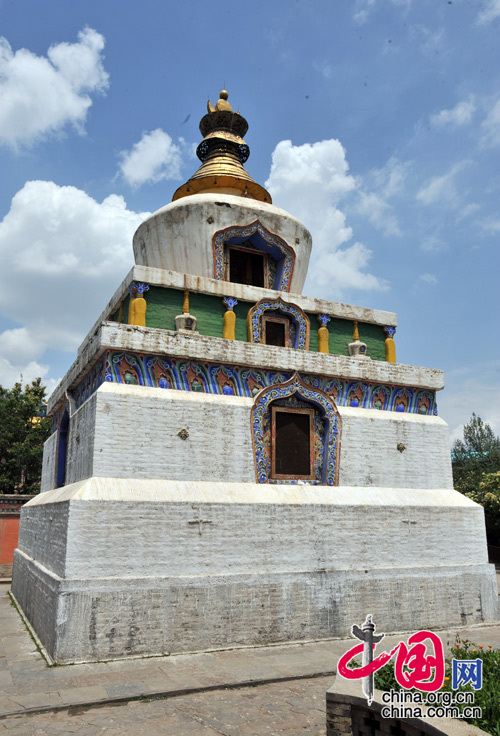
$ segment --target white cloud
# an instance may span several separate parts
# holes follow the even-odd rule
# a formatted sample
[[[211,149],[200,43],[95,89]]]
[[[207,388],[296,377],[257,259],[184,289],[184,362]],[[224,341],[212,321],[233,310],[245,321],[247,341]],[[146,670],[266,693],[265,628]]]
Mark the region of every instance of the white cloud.
[[[372,10],[375,8],[376,0],[356,0],[355,6],[354,21],[361,25],[367,21]],[[400,6],[406,9],[409,9],[412,0],[390,0],[395,5]]]
[[[27,384],[39,377],[43,379],[48,373],[49,367],[38,363],[34,361],[22,364],[14,364],[0,356],[0,385],[6,388],[11,388],[17,382],[22,382],[23,385]]]
[[[159,128],[149,133],[143,133],[141,140],[133,145],[131,150],[121,152],[120,172],[129,185],[136,186],[146,183],[155,183],[164,179],[179,179],[182,161],[181,150],[180,146],[175,144],[167,133]]]
[[[391,207],[383,198],[374,193],[360,192],[360,198],[355,208],[358,213],[367,217],[374,226],[386,234],[391,235],[401,235],[397,219],[391,212]]]
[[[420,294],[424,293],[428,291],[428,287],[436,286],[438,284],[438,280],[434,274],[428,273],[424,273],[419,275],[416,279],[413,284],[412,291],[415,294]]]
[[[410,32],[413,39],[415,40],[418,50],[427,58],[434,61],[437,55],[441,56],[448,52],[444,40],[444,29],[436,30],[432,30],[423,25],[413,25]]]
[[[271,192],[275,204],[293,213],[310,229],[313,239],[313,248],[308,277],[309,289],[314,293],[320,291],[325,295],[338,299],[343,291],[349,289],[385,289],[384,281],[365,271],[372,252],[360,243],[344,246],[352,237],[352,230],[346,224],[344,215],[338,207],[340,201],[356,188],[355,178],[349,175],[344,149],[339,141],[334,139],[294,147],[290,141],[280,141],[273,152],[271,171],[266,186]]]
[[[13,359],[24,362],[29,362],[40,356],[43,351],[43,342],[38,334],[25,327],[7,330],[0,334],[1,353],[3,358],[9,359]]]
[[[73,352],[116,288],[133,264],[132,235],[148,213],[138,213],[128,210],[122,196],[111,195],[99,203],[77,188],[69,186],[59,186],[52,182],[33,181],[27,183],[13,198],[10,210],[0,224],[0,261],[2,265],[2,288],[0,292],[0,310],[7,317],[21,326],[0,334],[0,355],[4,371],[10,376],[22,369],[25,380],[35,365],[39,375],[45,376],[43,363],[39,363],[48,348]]]
[[[431,285],[436,285],[438,282],[438,280],[435,275],[434,275],[430,273],[424,273],[418,276],[418,282],[423,283]]]
[[[313,62],[313,68],[323,76],[325,80],[331,79],[334,70],[331,64],[324,60],[321,62]]]
[[[431,253],[437,253],[442,252],[448,249],[448,244],[440,238],[436,236],[430,236],[425,238],[420,245],[420,250]]]
[[[457,213],[457,222],[462,220],[474,213],[478,211],[482,207],[477,203],[470,203],[464,207],[461,211]]]
[[[383,197],[389,198],[398,194],[403,190],[410,164],[407,162],[403,163],[393,156],[391,156],[383,168],[373,170],[371,173],[378,188]]]
[[[431,124],[435,127],[448,127],[457,128],[469,124],[471,121],[476,108],[473,99],[469,97],[469,100],[459,102],[454,108],[447,110],[443,110],[438,113],[431,115],[430,120]]]
[[[93,102],[87,93],[104,92],[108,85],[108,76],[103,67],[101,53],[104,47],[104,37],[92,29],[86,28],[78,34],[78,42],[74,44],[63,43],[50,47],[47,57],[40,57],[25,49],[13,52],[7,40],[0,36],[0,98],[2,102],[0,109],[0,141],[15,148],[22,144],[31,145],[43,138],[61,131],[70,123],[78,132],[82,132],[87,113]]]
[[[500,0],[486,0],[483,4],[483,8],[479,13],[477,17],[477,23],[480,25],[484,25],[490,23],[496,19],[500,17]]]
[[[470,420],[473,411],[491,426],[496,435],[500,435],[500,362],[496,361],[478,363],[446,371],[446,390],[437,394],[440,415],[450,426],[452,440],[463,438],[463,425]]]
[[[500,99],[497,99],[484,120],[481,125],[481,144],[485,147],[495,147],[500,145]]]
[[[375,227],[387,235],[401,235],[398,219],[394,214],[391,206],[386,200],[399,194],[403,191],[409,164],[400,162],[396,157],[392,156],[382,168],[371,170],[364,178],[365,189],[359,192],[358,199],[353,209],[357,213],[368,218]]]
[[[482,230],[488,233],[500,233],[500,219],[497,220],[493,219],[488,219],[490,220],[482,221],[481,226]]]
[[[445,203],[453,207],[457,207],[459,203],[459,196],[455,181],[456,175],[466,167],[471,162],[467,161],[463,161],[454,165],[449,172],[442,176],[431,179],[429,183],[422,187],[416,194],[416,198],[425,205],[431,205],[437,203],[441,205]]]

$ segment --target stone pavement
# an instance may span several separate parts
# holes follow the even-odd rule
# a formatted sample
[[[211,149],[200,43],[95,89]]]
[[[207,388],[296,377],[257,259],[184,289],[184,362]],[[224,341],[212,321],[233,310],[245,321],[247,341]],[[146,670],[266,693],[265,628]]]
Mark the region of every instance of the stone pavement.
[[[304,734],[318,736],[325,733],[325,691],[332,683],[337,659],[349,648],[345,639],[277,646],[65,666],[48,667],[35,645],[7,594],[8,585],[0,585],[0,734],[38,735],[68,733],[119,735],[124,734],[169,734],[188,736],[192,734],[234,736],[238,734]],[[477,643],[500,648],[500,626],[483,625],[458,629],[461,636]],[[453,643],[457,629],[439,633],[443,639]],[[387,637],[387,647],[402,637]]]

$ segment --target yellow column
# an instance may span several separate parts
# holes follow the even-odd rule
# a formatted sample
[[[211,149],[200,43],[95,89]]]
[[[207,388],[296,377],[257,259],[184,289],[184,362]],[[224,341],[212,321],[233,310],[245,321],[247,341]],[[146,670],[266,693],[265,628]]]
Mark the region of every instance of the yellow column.
[[[139,326],[146,326],[146,316],[147,304],[145,299],[143,296],[144,291],[149,290],[149,285],[135,281],[130,288],[130,300],[128,318],[128,324]]]
[[[185,289],[184,293],[183,308],[182,307],[183,314],[189,314],[189,291]]]
[[[329,331],[327,325],[331,318],[324,314],[320,314],[316,316],[321,325],[318,330],[318,352],[329,354]]]
[[[222,300],[227,309],[223,317],[223,338],[233,340],[235,340],[235,332],[236,316],[233,310],[234,306],[237,304],[237,300],[234,298],[227,297]]]
[[[396,331],[395,327],[385,326],[384,330],[388,336],[385,341],[385,353],[387,362],[396,363],[396,349],[395,342],[393,338]]]

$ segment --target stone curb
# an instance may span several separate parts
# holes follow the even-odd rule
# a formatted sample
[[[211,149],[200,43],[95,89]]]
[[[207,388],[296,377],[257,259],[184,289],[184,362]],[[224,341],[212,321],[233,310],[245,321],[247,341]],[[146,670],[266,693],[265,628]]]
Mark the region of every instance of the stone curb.
[[[98,707],[110,704],[114,704],[144,699],[149,700],[164,699],[221,690],[234,689],[241,689],[247,687],[263,686],[280,682],[287,682],[308,679],[306,680],[337,676],[335,670],[322,672],[308,673],[299,675],[238,681],[234,682],[188,688],[181,688],[163,691],[150,692],[133,696],[124,696],[84,702],[67,703],[59,705],[50,705],[23,709],[0,713],[0,721],[12,716],[60,711],[75,707],[82,708]]]

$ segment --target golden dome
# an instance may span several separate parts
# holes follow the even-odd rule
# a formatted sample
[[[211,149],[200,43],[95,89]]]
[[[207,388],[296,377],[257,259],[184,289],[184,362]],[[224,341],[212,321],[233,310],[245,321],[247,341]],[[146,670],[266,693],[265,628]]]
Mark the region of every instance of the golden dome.
[[[248,129],[248,122],[238,113],[234,113],[228,99],[228,91],[222,90],[214,108],[208,99],[208,112],[200,121],[200,131],[204,137],[197,149],[197,155],[203,164],[188,181],[175,191],[173,201],[192,194],[216,192],[248,197],[269,203],[273,202],[270,194],[249,175],[243,166],[249,156],[249,149],[243,138]]]

